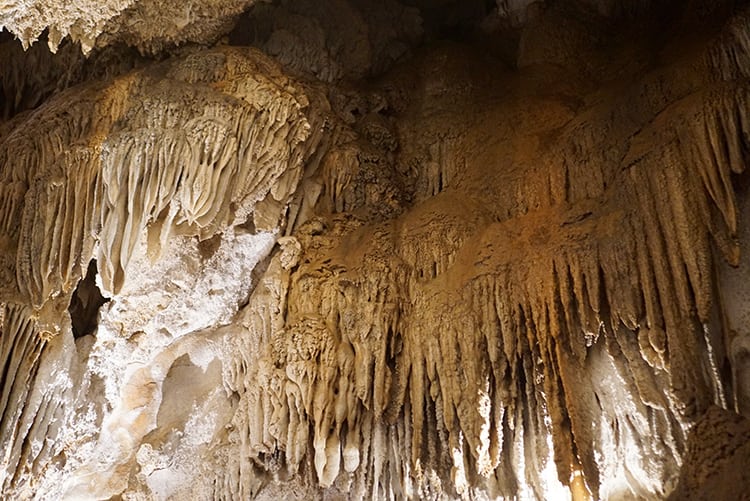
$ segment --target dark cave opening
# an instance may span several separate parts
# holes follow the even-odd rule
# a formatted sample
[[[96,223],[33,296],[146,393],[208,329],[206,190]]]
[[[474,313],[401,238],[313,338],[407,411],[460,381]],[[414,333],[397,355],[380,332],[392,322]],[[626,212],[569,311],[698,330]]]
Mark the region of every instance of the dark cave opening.
[[[68,310],[70,315],[73,334],[75,339],[88,335],[93,334],[97,326],[98,313],[101,306],[110,300],[102,296],[101,292],[96,284],[97,267],[96,260],[90,260],[86,275],[78,284],[72,296]]]

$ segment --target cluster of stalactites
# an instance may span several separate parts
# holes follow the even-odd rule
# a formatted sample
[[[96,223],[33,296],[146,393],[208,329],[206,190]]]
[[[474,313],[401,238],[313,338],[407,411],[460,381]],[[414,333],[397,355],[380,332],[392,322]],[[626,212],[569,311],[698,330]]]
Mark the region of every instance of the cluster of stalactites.
[[[644,75],[620,100],[606,100],[560,130],[538,165],[524,173],[523,183],[506,182],[508,196],[490,210],[481,193],[462,193],[458,170],[472,170],[471,159],[456,159],[437,145],[417,204],[392,220],[371,223],[343,214],[308,221],[281,244],[227,342],[224,376],[227,393],[238,395],[226,463],[212,472],[216,498],[252,497],[272,479],[306,472],[319,487],[347,492],[352,498],[548,496],[557,477],[564,485],[581,472],[595,497],[663,497],[676,475],[685,446],[685,433],[697,415],[712,403],[726,405],[731,398],[715,370],[723,349],[716,318],[713,272],[716,246],[732,264],[738,262],[737,213],[731,174],[743,172],[748,147],[748,18],[739,15],[714,45],[689,68],[665,69]],[[306,95],[260,55],[243,50],[217,50],[192,54],[103,84],[90,84],[61,93],[33,114],[17,117],[0,144],[0,238],[13,257],[0,262],[0,278],[11,277],[0,300],[38,307],[3,306],[0,356],[5,362],[0,443],[7,445],[3,471],[19,471],[25,454],[39,454],[28,430],[48,427],[53,411],[26,398],[59,296],[69,294],[91,258],[96,256],[104,292],[116,292],[125,283],[131,258],[143,245],[155,260],[172,235],[213,236],[229,224],[243,224],[264,196],[284,203],[296,187],[304,160],[323,157],[317,144],[324,129],[311,121]],[[360,169],[360,150],[333,151],[321,172],[328,207],[342,212],[361,203],[349,167]],[[380,192],[363,190],[366,204],[374,205]]]
[[[102,291],[115,296],[126,282],[131,259],[142,261],[144,252],[156,263],[167,244],[188,236],[203,240],[238,226],[278,233],[280,212],[294,194],[304,165],[321,148],[325,104],[309,104],[316,94],[285,76],[276,64],[255,50],[224,48],[194,52],[108,81],[86,83],[59,93],[32,113],[17,116],[5,125],[8,132],[0,138],[0,237],[6,253],[0,259],[0,275],[5,279],[0,290],[2,357],[0,440],[5,454],[0,465],[0,482],[4,491],[29,496],[66,436],[84,432],[64,427],[62,416],[77,412],[69,383],[82,375],[73,348],[68,310],[71,296],[92,259],[96,259]]]
[[[645,76],[614,109],[596,109],[564,129],[537,173],[516,194],[506,212],[547,204],[557,216],[535,216],[532,209],[495,223],[470,212],[446,215],[438,202],[420,205],[420,216],[404,215],[395,221],[362,227],[362,221],[342,216],[307,223],[296,232],[305,258],[294,271],[283,271],[278,257],[279,279],[258,288],[246,320],[250,337],[239,341],[242,362],[230,374],[229,385],[242,395],[236,421],[243,446],[259,464],[278,469],[277,451],[283,451],[287,469],[298,472],[308,451],[319,484],[372,498],[528,494],[544,498],[549,480],[543,474],[553,456],[559,481],[567,485],[581,470],[594,496],[664,497],[678,472],[688,427],[710,404],[727,405],[732,398],[717,370],[725,349],[714,294],[714,248],[731,263],[738,263],[737,212],[731,177],[745,170],[749,106],[747,18],[740,15],[691,67],[670,67]],[[333,198],[341,192],[340,178],[324,180]],[[267,302],[280,304],[284,315],[263,309]],[[688,83],[679,82],[681,71],[698,75]],[[238,479],[252,476],[238,462],[236,474]],[[450,193],[436,193],[447,207],[462,205],[446,201]],[[674,82],[672,87],[650,85],[656,80]]]
[[[26,49],[45,34],[50,51],[56,51],[65,38],[77,44],[84,53],[89,53],[93,48],[123,42],[145,53],[157,53],[186,42],[201,43],[211,43],[230,30],[236,17],[253,4],[255,0],[159,1],[110,0],[103,2],[79,2],[21,1],[11,0],[4,5],[0,17],[0,30],[6,30],[14,34]]]
[[[129,260],[144,238],[150,254],[155,260],[168,237],[175,232],[207,238],[238,218],[246,218],[256,203],[284,178],[283,187],[276,187],[273,196],[282,199],[294,191],[306,153],[303,144],[311,129],[303,113],[308,104],[304,94],[258,53],[239,50],[219,50],[191,55],[165,64],[161,70],[134,72],[105,85],[92,83],[60,94],[31,116],[21,117],[0,144],[0,161],[3,165],[0,224],[6,239],[17,249],[15,263],[17,297],[40,308],[49,298],[72,290],[92,256],[97,258],[105,291],[117,292],[122,285]]]

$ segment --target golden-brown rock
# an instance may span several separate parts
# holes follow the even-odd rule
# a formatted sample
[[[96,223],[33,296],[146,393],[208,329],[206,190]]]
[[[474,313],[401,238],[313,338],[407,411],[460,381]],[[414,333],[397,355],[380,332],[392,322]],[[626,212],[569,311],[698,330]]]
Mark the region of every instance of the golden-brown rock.
[[[406,16],[400,25],[367,2],[282,3],[250,9],[238,27],[259,25],[254,42],[281,59],[281,67],[253,48],[196,48],[99,79],[82,70],[79,85],[51,90],[46,78],[14,85],[21,97],[0,128],[0,316],[2,486],[16,498],[245,499],[249,498],[662,499],[674,491],[691,495],[719,489],[714,469],[743,451],[723,444],[711,427],[742,433],[740,419],[716,408],[747,411],[750,394],[746,313],[747,180],[744,171],[750,144],[750,14],[743,2],[697,2],[667,11],[650,2],[498,3],[490,13],[472,3],[440,2],[458,16],[438,19],[426,2],[391,6]],[[382,48],[394,43],[404,61],[394,66]],[[426,18],[424,33],[408,20],[419,13]],[[507,46],[517,43],[516,65],[508,65]],[[53,96],[25,100],[37,88]]]

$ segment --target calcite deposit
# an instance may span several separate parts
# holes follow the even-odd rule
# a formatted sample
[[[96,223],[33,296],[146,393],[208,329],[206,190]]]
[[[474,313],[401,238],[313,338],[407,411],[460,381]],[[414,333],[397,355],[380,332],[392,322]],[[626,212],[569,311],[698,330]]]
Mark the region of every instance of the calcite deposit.
[[[213,0],[206,2],[16,0],[0,9],[0,228],[0,491],[6,499],[730,499],[745,493],[750,385],[750,199],[745,166],[750,148],[750,5],[744,1],[499,0],[494,2],[445,0]]]

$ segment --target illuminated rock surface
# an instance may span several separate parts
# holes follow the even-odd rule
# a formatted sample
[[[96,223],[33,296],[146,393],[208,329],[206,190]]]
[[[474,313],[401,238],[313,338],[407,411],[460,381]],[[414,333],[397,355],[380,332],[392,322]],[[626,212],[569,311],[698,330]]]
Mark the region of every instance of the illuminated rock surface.
[[[57,53],[38,42],[27,49],[3,32],[0,122],[0,491],[10,499],[498,499],[686,499],[727,499],[747,492],[747,416],[750,411],[750,201],[745,163],[750,149],[750,9],[743,2],[500,1],[496,2],[339,0],[168,2],[36,2],[14,2],[0,10],[0,24],[26,44],[42,36]]]

